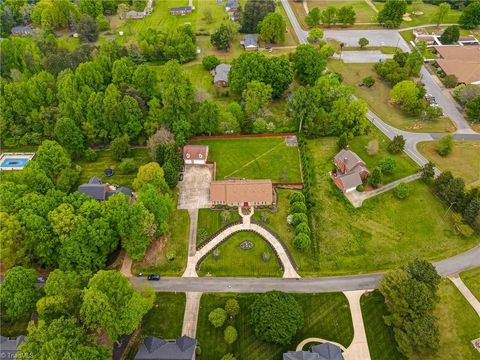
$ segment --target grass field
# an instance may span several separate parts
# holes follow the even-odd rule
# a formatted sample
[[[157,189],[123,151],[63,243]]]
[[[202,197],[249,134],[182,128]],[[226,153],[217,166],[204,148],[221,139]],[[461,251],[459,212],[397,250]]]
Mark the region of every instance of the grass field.
[[[247,138],[225,139],[218,139],[194,141],[195,144],[205,144],[209,145],[209,160],[216,162],[216,180],[231,178],[266,179],[270,179],[274,182],[301,182],[298,151],[297,147],[291,147],[285,146],[285,137],[271,137],[269,138]]]
[[[455,130],[452,122],[448,118],[444,118],[434,121],[424,121],[417,117],[407,116],[400,108],[389,105],[390,93],[391,87],[377,75],[373,68],[373,64],[346,64],[338,60],[330,60],[328,64],[329,69],[342,74],[344,78],[344,83],[354,86],[355,94],[367,102],[370,109],[387,123],[402,130],[417,132],[450,132]],[[366,76],[371,76],[377,81],[371,88],[361,87],[357,86]]]
[[[402,354],[398,352],[396,341],[394,337],[393,330],[385,324],[383,316],[388,315],[388,310],[385,304],[385,300],[382,294],[377,289],[375,291],[361,297],[361,309],[366,332],[371,360],[389,360],[393,359],[400,360],[406,359]]]
[[[352,6],[356,14],[356,23],[371,22],[375,22],[376,14],[374,10],[363,0],[309,0],[308,5],[309,9],[317,7],[323,10],[328,6],[333,6],[339,8],[343,6]]]
[[[320,294],[292,294],[303,307],[305,320],[304,326],[296,335],[290,344],[284,347],[263,342],[256,338],[250,322],[250,315],[249,308],[255,298],[256,294],[206,294],[202,295],[197,331],[197,338],[202,349],[202,358],[213,360],[218,360],[227,352],[233,353],[237,359],[260,360],[277,360],[282,358],[282,353],[290,350],[294,350],[299,342],[308,337],[319,337],[338,342],[347,347],[351,343],[353,336],[353,328],[347,300],[342,293],[324,293]],[[224,328],[215,329],[208,321],[208,313],[218,307],[223,307],[227,298],[237,297],[241,308],[240,314],[231,322],[238,332],[238,339],[233,345],[227,345],[223,340],[223,334]]]
[[[221,216],[222,211],[216,211],[208,209],[199,209],[198,217],[197,232],[197,244],[203,241],[199,236],[204,230],[207,237],[213,234],[220,229],[226,226],[228,223],[236,221],[240,218],[237,209],[230,211],[230,217],[226,223],[223,221],[222,214]]]
[[[184,293],[165,293],[157,292],[153,308],[144,316],[141,330],[141,334],[145,336],[155,336],[164,339],[175,339],[180,336],[181,336],[186,298]]]
[[[423,155],[434,163],[441,171],[451,171],[454,176],[462,177],[464,179],[466,186],[471,188],[480,186],[480,143],[471,141],[461,141],[455,142],[453,150],[451,154],[445,157],[440,156],[437,152],[436,148],[438,141],[432,142],[424,142],[418,144],[418,149]]]
[[[164,276],[180,276],[183,272],[186,266],[188,246],[189,236],[189,218],[188,211],[176,209],[172,215],[170,222],[170,234],[157,245],[150,258],[148,252],[146,258],[140,262],[134,262],[132,273],[144,272],[145,274],[154,273],[158,273]],[[174,261],[168,261],[166,254],[173,251],[176,255]]]
[[[462,280],[477,299],[480,299],[480,267],[478,267],[473,269],[460,273],[460,276]]]
[[[78,161],[78,165],[80,165],[82,169],[79,182],[83,183],[87,182],[93,176],[99,176],[102,180],[102,181],[123,186],[131,187],[132,183],[136,176],[136,171],[132,174],[122,174],[118,171],[111,177],[104,177],[104,169],[109,168],[115,169],[121,163],[113,159],[111,150],[97,150],[98,157],[96,161],[92,162],[88,162],[84,160]],[[144,148],[139,148],[135,149],[132,149],[130,157],[134,159],[137,168],[151,161],[148,150]]]
[[[317,207],[314,212],[318,230],[315,237],[319,248],[317,259],[312,256],[311,267],[299,271],[303,274],[308,275],[315,273],[327,274],[354,273],[377,271],[399,266],[417,257],[430,260],[448,257],[473,247],[479,240],[478,235],[466,240],[457,235],[449,218],[445,218],[446,207],[437,199],[426,185],[419,181],[410,184],[410,196],[404,200],[397,200],[391,191],[367,200],[359,210],[353,208],[335,186],[327,174],[332,168],[331,160],[337,151],[336,138],[324,138],[309,141],[307,144],[313,156],[316,174],[316,195]],[[357,152],[357,145],[351,142],[351,148]],[[367,167],[371,166],[370,158],[366,157]],[[404,168],[402,176],[408,174],[408,168]],[[416,171],[412,164],[410,173]],[[361,158],[363,153],[359,151]]]
[[[220,256],[217,261],[211,252],[202,262],[198,272],[200,276],[204,276],[208,274],[212,276],[262,277],[274,277],[281,276],[282,274],[277,258],[267,241],[257,234],[252,232],[240,232],[233,235],[217,248],[220,250]],[[241,249],[239,245],[246,240],[253,242],[254,247],[250,249]],[[266,252],[271,256],[267,262],[263,261],[262,256]]]

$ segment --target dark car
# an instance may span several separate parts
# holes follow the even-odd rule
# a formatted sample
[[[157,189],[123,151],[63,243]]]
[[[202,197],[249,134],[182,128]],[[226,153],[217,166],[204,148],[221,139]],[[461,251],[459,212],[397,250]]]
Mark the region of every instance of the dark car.
[[[147,276],[147,280],[152,281],[159,281],[160,279],[160,275],[158,274],[151,274]]]
[[[184,175],[185,174],[181,173],[179,175],[179,181],[183,181],[184,177]]]

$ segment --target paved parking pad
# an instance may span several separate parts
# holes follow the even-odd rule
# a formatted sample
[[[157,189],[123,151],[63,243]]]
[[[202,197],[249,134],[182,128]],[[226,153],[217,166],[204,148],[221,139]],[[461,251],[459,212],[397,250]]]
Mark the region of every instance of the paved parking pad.
[[[193,209],[206,208],[210,207],[209,200],[209,191],[210,183],[213,179],[213,165],[207,165],[186,165],[185,168],[183,181],[179,181],[179,188],[178,209]]]

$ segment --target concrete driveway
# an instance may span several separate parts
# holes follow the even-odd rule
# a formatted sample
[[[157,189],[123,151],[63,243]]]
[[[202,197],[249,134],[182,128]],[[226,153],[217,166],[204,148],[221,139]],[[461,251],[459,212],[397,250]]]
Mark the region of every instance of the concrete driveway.
[[[333,58],[337,59],[341,59],[345,63],[375,63],[380,61],[380,59],[384,61],[393,58],[393,54],[384,54],[377,50],[363,50],[359,51],[344,51],[340,54],[334,54]]]
[[[391,30],[386,29],[382,30],[324,30],[324,39],[334,39],[345,44],[348,47],[358,47],[358,40],[363,37],[369,40],[369,46],[388,46],[399,47],[405,51],[409,51],[408,46],[397,30]]]
[[[185,168],[183,181],[179,182],[179,188],[178,209],[193,209],[206,208],[210,207],[209,200],[209,190],[210,184],[213,179],[213,166],[209,165],[186,165]]]

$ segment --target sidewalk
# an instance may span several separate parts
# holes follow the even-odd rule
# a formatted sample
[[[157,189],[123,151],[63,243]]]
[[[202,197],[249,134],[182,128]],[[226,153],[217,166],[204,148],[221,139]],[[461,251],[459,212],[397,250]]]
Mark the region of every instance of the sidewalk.
[[[365,330],[363,320],[360,303],[360,298],[365,292],[365,290],[358,290],[356,291],[346,291],[344,293],[349,303],[354,331],[354,337],[345,354],[345,358],[349,360],[369,360],[371,359]]]
[[[182,335],[188,336],[192,338],[196,338],[197,323],[198,319],[198,314],[200,305],[200,301],[202,293],[200,292],[186,292],[186,300],[184,318],[183,322]]]
[[[474,309],[480,317],[480,303],[479,301],[467,287],[462,280],[458,274],[455,275],[451,276],[448,277],[458,289]]]

